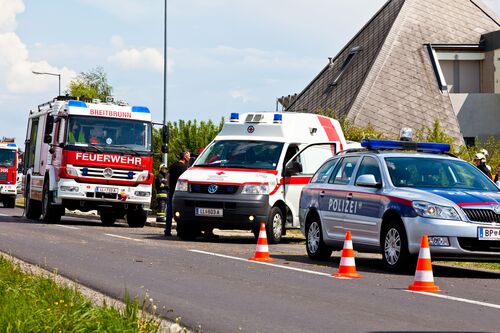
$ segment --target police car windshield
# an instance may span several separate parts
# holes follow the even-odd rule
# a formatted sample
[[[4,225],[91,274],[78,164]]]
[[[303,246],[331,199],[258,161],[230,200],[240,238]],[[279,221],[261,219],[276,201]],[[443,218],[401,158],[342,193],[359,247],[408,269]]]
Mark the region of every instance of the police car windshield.
[[[11,167],[15,165],[16,151],[8,149],[0,149],[0,166],[7,167]]]
[[[84,147],[102,147],[106,150],[115,150],[147,152],[151,152],[151,124],[142,121],[107,118],[102,118],[82,116],[70,116],[68,120],[68,127],[66,139],[66,144]]]
[[[279,142],[252,141],[240,140],[220,140],[207,147],[197,159],[194,166],[209,167],[241,168],[258,169],[267,169],[272,170],[276,169],[282,150],[284,144]]]
[[[484,191],[489,191],[498,192],[499,190],[479,169],[464,161],[456,159],[422,158],[420,157],[384,157],[393,185],[397,187],[406,187],[427,188]]]

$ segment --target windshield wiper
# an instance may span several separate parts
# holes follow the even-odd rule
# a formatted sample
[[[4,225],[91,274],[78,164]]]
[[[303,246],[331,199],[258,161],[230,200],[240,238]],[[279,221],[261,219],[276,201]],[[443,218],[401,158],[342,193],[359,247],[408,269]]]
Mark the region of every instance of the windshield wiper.
[[[103,148],[95,145],[93,144],[88,144],[88,147],[92,147],[96,151],[100,153],[103,153]]]
[[[110,148],[117,147],[124,148],[132,155],[136,156],[140,156],[140,154],[136,151],[131,148],[131,147],[124,145],[112,145],[114,146],[110,146]]]

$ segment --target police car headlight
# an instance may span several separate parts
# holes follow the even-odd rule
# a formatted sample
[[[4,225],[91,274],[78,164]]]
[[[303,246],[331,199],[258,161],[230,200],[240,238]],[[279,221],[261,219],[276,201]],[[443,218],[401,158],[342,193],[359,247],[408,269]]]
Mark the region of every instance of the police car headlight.
[[[176,184],[175,191],[186,192],[188,191],[188,181],[186,180],[181,180],[179,179]]]
[[[269,188],[268,184],[248,184],[243,186],[242,194],[269,194]]]
[[[413,201],[412,205],[417,214],[423,217],[436,218],[451,220],[462,220],[457,212],[453,207],[443,206],[438,205],[423,201]]]

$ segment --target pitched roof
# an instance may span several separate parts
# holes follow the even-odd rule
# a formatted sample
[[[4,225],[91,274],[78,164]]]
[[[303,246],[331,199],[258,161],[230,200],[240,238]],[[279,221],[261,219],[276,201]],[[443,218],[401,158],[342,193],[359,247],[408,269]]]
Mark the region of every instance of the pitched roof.
[[[431,125],[435,118],[439,119],[444,129],[460,143],[464,142],[447,92],[440,92],[425,44],[479,44],[481,35],[500,28],[498,21],[486,7],[477,0],[389,0],[382,8],[294,100],[286,111],[316,112],[320,109],[332,109],[339,115],[345,115],[357,125],[365,125],[370,124],[389,134],[397,134],[402,126],[410,126],[418,128]],[[361,51],[352,50],[359,46]]]

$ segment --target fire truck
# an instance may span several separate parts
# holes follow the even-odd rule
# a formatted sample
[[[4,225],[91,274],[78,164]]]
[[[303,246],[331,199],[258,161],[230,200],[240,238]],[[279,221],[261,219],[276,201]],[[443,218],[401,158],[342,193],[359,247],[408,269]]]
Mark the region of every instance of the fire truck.
[[[122,102],[115,103],[111,97],[105,103],[98,100],[86,101],[60,96],[49,102],[39,105],[37,109],[30,111],[25,144],[24,170],[25,178],[25,215],[30,219],[36,220],[41,218],[44,223],[58,223],[66,209],[83,211],[98,210],[103,225],[113,225],[116,219],[126,217],[129,227],[144,227],[151,200],[153,178],[152,125],[150,109],[143,106],[132,106]]]
[[[14,208],[17,192],[17,179],[18,157],[18,146],[14,143],[14,139],[4,138],[0,140],[0,199],[2,202],[4,207],[9,208]]]

